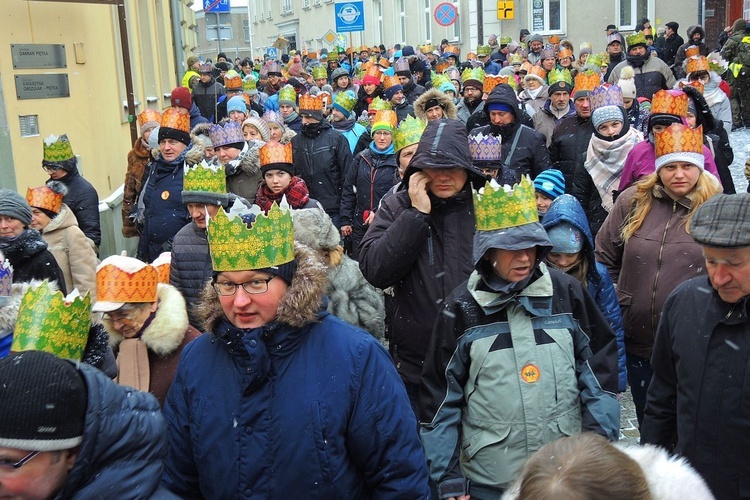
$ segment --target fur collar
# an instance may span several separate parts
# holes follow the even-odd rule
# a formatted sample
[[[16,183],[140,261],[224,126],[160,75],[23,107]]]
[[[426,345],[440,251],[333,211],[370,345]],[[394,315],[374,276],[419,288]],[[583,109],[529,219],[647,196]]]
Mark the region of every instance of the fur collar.
[[[32,280],[29,282],[17,283],[11,284],[11,294],[5,302],[0,308],[0,338],[3,332],[12,332],[15,328],[17,318],[21,301],[24,296],[29,289],[37,287],[44,282],[40,280]],[[48,281],[48,285],[52,292],[59,290],[56,282],[52,281]]]
[[[191,166],[198,164],[205,158],[205,147],[203,141],[192,142],[189,150],[185,153],[184,162],[186,165]],[[152,152],[152,156],[157,160],[161,158],[161,155],[158,148],[155,148]]]
[[[323,305],[323,295],[328,284],[326,267],[315,252],[307,246],[295,241],[295,253],[297,264],[297,269],[291,284],[279,305],[277,312],[277,321],[296,328],[318,321],[318,315]],[[213,332],[220,321],[225,317],[217,296],[211,284],[207,282],[202,294],[202,299],[197,307],[197,313],[204,331]]]
[[[175,351],[183,342],[188,326],[188,319],[185,300],[176,288],[168,284],[158,283],[158,297],[159,305],[154,319],[142,334],[141,339],[147,348],[159,356],[164,357]],[[109,336],[111,345],[115,347],[125,338],[114,329],[111,321],[102,320],[103,325]]]
[[[55,218],[51,219],[47,227],[43,229],[43,234],[48,234],[53,232],[58,229],[64,229],[73,226],[78,227],[78,223],[75,217],[70,217],[72,212],[67,205],[63,203],[61,206],[61,210]]]
[[[416,117],[421,119],[426,120],[426,106],[428,102],[433,99],[437,100],[439,104],[444,110],[445,118],[450,119],[457,119],[457,109],[452,99],[446,94],[435,88],[431,88],[431,89],[422,94],[413,104],[414,110]]]
[[[293,137],[297,135],[295,131],[285,126],[284,131],[280,140],[281,144],[285,144],[291,141]]]

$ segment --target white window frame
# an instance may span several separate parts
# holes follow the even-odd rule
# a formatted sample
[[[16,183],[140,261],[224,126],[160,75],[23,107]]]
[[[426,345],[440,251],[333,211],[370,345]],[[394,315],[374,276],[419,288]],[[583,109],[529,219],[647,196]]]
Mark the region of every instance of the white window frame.
[[[616,0],[615,5],[615,14],[616,24],[618,27],[619,31],[633,31],[641,18],[646,17],[649,19],[654,19],[654,0],[647,0],[646,13],[639,15],[637,12],[637,5],[640,0]],[[631,23],[629,24],[622,23],[620,16],[621,7],[624,2],[631,3]]]
[[[432,19],[432,15],[431,0],[424,0],[425,8],[424,6],[425,24],[425,43],[431,43],[432,26],[431,25]]]
[[[461,39],[461,21],[460,10],[460,1],[454,0],[453,3],[457,13],[456,21],[452,24],[453,37],[452,41],[460,43]]]
[[[549,6],[550,0],[528,0],[528,22],[529,30],[533,33],[537,33],[543,35],[564,34],[567,21],[567,0],[559,0],[560,6],[560,25],[559,29],[551,29],[549,26],[550,19],[549,14]],[[543,12],[543,22],[540,30],[534,23],[535,11],[538,7],[537,2],[541,3]]]
[[[245,19],[247,20],[242,20],[243,28],[243,38],[245,42],[249,43],[251,40],[251,32],[249,19]]]
[[[402,45],[406,43],[406,14],[405,10],[406,10],[405,0],[399,0],[399,18],[400,36],[399,40]]]
[[[378,29],[379,40],[376,42],[380,43],[384,43],[384,36],[383,9],[382,0],[373,0],[377,7],[376,13],[377,11],[376,21]]]
[[[284,13],[292,13],[293,11],[292,0],[282,0],[281,3],[281,12]]]

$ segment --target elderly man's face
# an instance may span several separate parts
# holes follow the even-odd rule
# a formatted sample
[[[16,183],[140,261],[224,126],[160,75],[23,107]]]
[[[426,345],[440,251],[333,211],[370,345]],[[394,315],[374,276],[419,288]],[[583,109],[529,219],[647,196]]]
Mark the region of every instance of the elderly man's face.
[[[591,115],[591,108],[590,101],[588,96],[584,97],[580,97],[573,102],[575,106],[577,115],[582,118],[589,118]]]
[[[570,94],[565,91],[556,91],[550,96],[551,102],[552,107],[557,110],[564,110],[568,106],[570,98]]]
[[[750,247],[736,248],[720,248],[704,246],[703,253],[706,263],[706,268],[712,285],[717,291],[722,300],[728,303],[735,303],[750,294]]]
[[[18,468],[0,466],[0,498],[41,499],[54,498],[59,491],[64,487],[68,475],[77,457],[77,451],[66,450],[62,451],[54,451],[40,452]],[[29,455],[31,451],[0,447],[0,462],[7,463],[17,463]]]
[[[537,41],[533,41],[532,43],[531,41],[530,47],[533,52],[540,52],[543,46],[542,42]]]
[[[618,41],[612,41],[607,47],[607,49],[608,53],[613,54],[618,54],[622,52],[623,48],[622,44]]]

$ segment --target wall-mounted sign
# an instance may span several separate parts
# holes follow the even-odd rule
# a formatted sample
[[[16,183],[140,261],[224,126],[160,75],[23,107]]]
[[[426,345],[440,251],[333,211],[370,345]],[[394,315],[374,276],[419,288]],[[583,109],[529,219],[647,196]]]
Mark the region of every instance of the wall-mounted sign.
[[[11,52],[13,69],[36,69],[63,68],[67,67],[66,61],[65,48],[65,44],[11,44]]]
[[[70,97],[68,74],[36,74],[34,75],[15,75],[15,82],[17,99],[21,100],[30,99],[40,99],[51,98]]]

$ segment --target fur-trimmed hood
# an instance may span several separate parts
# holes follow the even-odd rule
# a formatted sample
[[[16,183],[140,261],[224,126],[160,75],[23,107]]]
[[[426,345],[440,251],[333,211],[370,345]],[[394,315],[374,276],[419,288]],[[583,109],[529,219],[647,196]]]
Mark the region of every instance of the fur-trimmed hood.
[[[188,327],[188,319],[185,300],[176,288],[168,284],[158,283],[157,294],[159,305],[154,318],[142,334],[141,339],[149,350],[162,357],[169,355],[181,346]],[[116,347],[125,338],[113,328],[112,322],[103,319],[102,324],[109,336],[111,346]]]
[[[323,298],[327,284],[327,268],[313,250],[301,243],[295,241],[295,258],[297,262],[297,269],[291,283],[278,308],[276,321],[294,327],[298,328],[317,321],[324,304]],[[203,330],[213,333],[221,320],[225,318],[221,305],[211,283],[207,283],[203,291],[200,303],[197,308],[197,315],[200,319]]]
[[[285,125],[284,127],[284,131],[282,134],[280,141],[281,144],[286,144],[291,141],[293,137],[297,136],[296,132]]]
[[[77,220],[68,206],[63,203],[60,211],[56,217],[50,220],[49,224],[44,228],[43,232],[48,234],[58,229],[63,229],[74,226],[79,227]]]
[[[259,140],[251,140],[245,144],[240,154],[236,159],[229,162],[225,167],[227,176],[231,176],[243,173],[250,175],[254,175],[260,172],[260,168],[259,149],[266,143]]]
[[[433,99],[437,100],[439,104],[444,110],[445,118],[450,119],[457,119],[457,109],[451,97],[435,88],[431,88],[414,101],[413,105],[416,117],[427,121],[426,114],[426,108],[427,102]]]
[[[0,302],[0,337],[4,337],[5,334],[12,333],[15,328],[17,318],[21,301],[29,288],[36,288],[44,282],[36,279],[29,282],[15,283],[11,284],[11,294],[7,298],[3,298]],[[58,291],[58,286],[56,282],[52,281],[47,284],[52,292]]]

